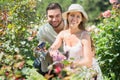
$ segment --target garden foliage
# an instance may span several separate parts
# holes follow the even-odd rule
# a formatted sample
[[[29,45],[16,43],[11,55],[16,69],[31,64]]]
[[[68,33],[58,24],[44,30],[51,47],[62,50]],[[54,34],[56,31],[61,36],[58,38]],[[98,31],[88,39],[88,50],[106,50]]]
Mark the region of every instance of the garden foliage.
[[[119,50],[120,46],[120,4],[118,3],[116,3],[112,5],[113,6],[111,11],[110,9],[110,14],[108,10],[105,14],[107,15],[105,16],[104,14],[100,19],[100,23],[96,26],[99,30],[96,35],[95,32],[93,36],[95,43],[96,49],[96,53],[100,62],[100,64],[103,74],[109,77],[110,79],[111,80],[119,80],[120,78],[120,66],[119,68],[120,64],[119,62],[120,60],[120,48]]]
[[[35,46],[36,46],[38,42],[37,41],[35,37],[31,42],[28,38],[29,37],[33,37],[35,36],[35,32],[33,29],[33,24],[35,24],[37,16],[35,12],[35,4],[36,2],[31,0],[30,2],[30,0],[24,1],[26,0],[20,1],[22,0],[18,1],[20,0],[15,1],[11,0],[10,4],[9,2],[8,4],[7,1],[3,1],[3,3],[0,7],[2,7],[2,10],[0,10],[0,80],[18,80],[16,79],[23,80],[44,80],[45,78],[39,74],[35,68],[33,68],[33,58],[34,60],[33,54],[33,50]]]
[[[35,37],[37,28],[39,27],[35,26],[41,23],[44,23],[44,19],[45,19],[42,13],[46,14],[45,13],[45,7],[49,4],[47,3],[53,2],[50,0],[1,0],[0,3],[0,80],[14,80],[18,79],[23,80],[45,80],[45,78],[39,74],[35,68],[34,69],[33,64],[34,58],[33,53],[34,48],[37,46],[38,42]],[[96,34],[93,33],[93,38],[95,42],[96,48],[96,54],[100,62],[101,70],[102,68],[103,75],[107,76],[109,79],[114,80],[119,80],[120,72],[120,67],[119,69],[120,63],[119,64],[120,58],[120,48],[119,50],[120,44],[120,7],[116,6],[115,5],[111,11],[112,13],[111,17],[106,18],[102,18],[101,17],[100,22],[97,26],[97,28],[101,31]],[[61,3],[63,10],[67,10],[68,5],[72,3],[80,3],[87,7],[86,5],[90,5],[93,7],[92,8],[89,6],[90,10],[86,8],[87,12],[89,11],[89,15],[94,10],[96,14],[100,13],[95,11],[100,11],[100,7],[104,8],[105,9],[108,4],[107,0],[105,0],[106,2],[99,0],[90,0],[90,2],[86,2],[89,0],[64,0],[57,0],[59,1],[53,0],[54,2],[58,2]],[[95,6],[99,3],[100,5],[96,7],[93,6],[94,2],[96,2]],[[106,7],[100,6],[103,2],[105,6]],[[78,77],[74,76],[72,77],[76,78]],[[94,18],[96,17],[91,17]]]

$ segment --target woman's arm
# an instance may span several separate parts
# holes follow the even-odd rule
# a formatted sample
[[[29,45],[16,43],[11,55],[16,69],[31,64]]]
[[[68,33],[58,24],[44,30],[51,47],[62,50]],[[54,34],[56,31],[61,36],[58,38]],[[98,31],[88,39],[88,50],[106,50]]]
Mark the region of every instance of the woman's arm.
[[[86,31],[84,34],[83,32],[83,35],[81,39],[82,40],[83,50],[83,57],[79,62],[79,64],[78,63],[74,63],[79,65],[81,65],[79,66],[84,66],[91,67],[92,63],[92,59],[93,55],[91,49],[92,51],[91,47],[91,43],[90,36]]]
[[[62,36],[63,32],[60,32],[57,36],[55,41],[54,42],[51,46],[50,48],[54,50],[55,50],[59,49],[62,43],[63,36],[62,38]]]
[[[55,42],[52,44],[49,50],[50,55],[53,59],[53,61],[61,61],[67,58],[60,52],[58,50],[60,47],[62,43],[63,39],[63,32],[60,32],[56,38]]]
[[[61,31],[56,38],[55,42],[52,44],[49,50],[51,56],[56,53],[58,52],[56,52],[60,47],[61,46],[63,39],[63,35],[62,37],[63,31]]]

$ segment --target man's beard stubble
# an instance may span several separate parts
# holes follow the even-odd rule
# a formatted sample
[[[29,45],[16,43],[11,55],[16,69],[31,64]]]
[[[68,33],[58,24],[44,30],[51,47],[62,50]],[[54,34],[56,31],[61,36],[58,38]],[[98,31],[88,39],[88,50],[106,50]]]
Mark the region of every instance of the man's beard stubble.
[[[51,23],[50,25],[54,27],[52,28],[58,28],[62,22],[64,20],[61,20],[59,24],[57,26],[53,26]]]

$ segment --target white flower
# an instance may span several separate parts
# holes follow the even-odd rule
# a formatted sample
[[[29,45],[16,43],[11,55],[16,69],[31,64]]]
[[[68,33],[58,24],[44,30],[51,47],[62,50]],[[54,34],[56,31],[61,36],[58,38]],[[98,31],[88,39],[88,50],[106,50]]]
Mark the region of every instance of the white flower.
[[[18,53],[19,53],[19,48],[15,48],[14,51]]]

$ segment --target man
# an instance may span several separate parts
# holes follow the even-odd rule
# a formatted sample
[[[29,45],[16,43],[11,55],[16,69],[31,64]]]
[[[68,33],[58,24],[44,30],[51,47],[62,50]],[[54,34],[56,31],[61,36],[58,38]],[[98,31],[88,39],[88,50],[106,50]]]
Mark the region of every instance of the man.
[[[55,41],[56,37],[60,31],[62,31],[64,28],[64,22],[62,18],[62,10],[61,6],[57,3],[50,3],[46,9],[47,21],[49,22],[40,27],[38,32],[37,37],[39,41],[39,44],[43,42],[49,42],[51,44]],[[45,60],[42,60],[40,64],[41,65],[36,66],[36,64],[34,61],[34,65],[35,67],[40,69],[40,71],[39,72],[44,75],[48,70],[49,69],[47,69],[50,64],[52,64],[52,60],[50,56],[48,54],[45,58]]]

